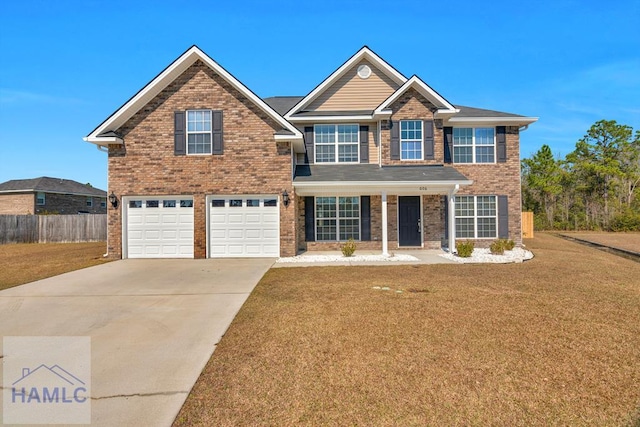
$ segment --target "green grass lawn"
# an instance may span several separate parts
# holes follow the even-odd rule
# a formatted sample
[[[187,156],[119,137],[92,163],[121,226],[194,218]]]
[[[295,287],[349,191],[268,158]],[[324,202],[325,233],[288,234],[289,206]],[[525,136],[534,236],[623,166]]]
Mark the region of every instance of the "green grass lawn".
[[[333,267],[272,269],[266,274],[239,313],[198,380],[176,420],[175,426],[304,425],[422,426],[431,425],[461,426],[640,425],[640,264],[542,233],[526,243],[537,257],[523,264],[499,265],[452,265]],[[388,286],[389,291],[375,290],[373,286]]]

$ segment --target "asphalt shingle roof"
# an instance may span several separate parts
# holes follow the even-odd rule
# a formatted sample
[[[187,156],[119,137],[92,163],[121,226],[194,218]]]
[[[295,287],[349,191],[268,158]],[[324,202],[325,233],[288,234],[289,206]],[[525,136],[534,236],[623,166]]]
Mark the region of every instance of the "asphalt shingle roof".
[[[13,192],[29,192],[27,191],[78,195],[106,197],[106,192],[100,189],[96,188],[71,180],[47,177],[38,177],[40,178],[11,180],[0,184],[0,193]]]
[[[520,115],[510,113],[472,107],[457,105],[456,107],[461,111],[453,116],[455,117],[525,117]],[[286,114],[293,107],[305,97],[300,96],[275,96],[262,99],[277,112],[282,115]],[[356,111],[324,112],[309,112],[303,111],[295,114],[299,116],[310,115],[318,116],[321,115],[347,115],[372,114],[372,111]]]
[[[388,166],[380,167],[376,164],[353,164],[348,165],[298,165],[295,172],[294,183],[315,182],[380,182],[389,181],[393,182],[412,181],[422,181],[426,182],[433,181],[464,181],[468,180],[464,175],[457,171],[454,167],[441,165],[405,166]]]

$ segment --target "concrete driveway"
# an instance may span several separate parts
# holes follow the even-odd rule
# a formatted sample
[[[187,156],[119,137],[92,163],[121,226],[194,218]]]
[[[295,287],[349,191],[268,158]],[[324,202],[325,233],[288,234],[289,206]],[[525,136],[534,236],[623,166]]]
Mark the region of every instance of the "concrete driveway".
[[[92,425],[170,426],[222,336],[256,284],[276,259],[174,260],[167,260],[122,260],[69,273],[9,289],[0,292],[0,336],[91,336],[91,367]]]

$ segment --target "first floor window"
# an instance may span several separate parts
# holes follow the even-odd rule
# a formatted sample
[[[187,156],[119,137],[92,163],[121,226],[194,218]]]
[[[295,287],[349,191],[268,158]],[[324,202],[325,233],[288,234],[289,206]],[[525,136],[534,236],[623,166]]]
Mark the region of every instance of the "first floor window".
[[[489,196],[455,196],[455,216],[456,238],[497,238],[497,205],[496,196],[491,195]]]
[[[422,126],[422,120],[404,120],[400,122],[400,138],[401,160],[422,160],[422,147],[423,143]]]
[[[36,201],[37,205],[45,205],[45,193],[41,192],[38,192],[36,197]]]
[[[212,115],[210,110],[189,110],[187,113],[187,154],[212,154],[211,119]]]
[[[354,163],[359,161],[359,126],[356,124],[346,124],[342,125],[314,125],[315,159],[316,163]]]
[[[93,198],[91,197],[87,197],[86,202],[86,206],[89,207],[93,207]]]
[[[352,238],[355,240],[360,240],[360,198],[356,196],[354,197],[316,197],[315,216],[316,214],[316,241],[343,241]]]
[[[495,128],[453,128],[453,159],[454,163],[495,163]]]

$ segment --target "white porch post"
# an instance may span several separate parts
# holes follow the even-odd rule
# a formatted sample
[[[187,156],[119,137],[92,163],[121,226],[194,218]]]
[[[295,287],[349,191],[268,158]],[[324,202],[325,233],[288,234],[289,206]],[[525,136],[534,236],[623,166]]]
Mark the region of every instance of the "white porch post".
[[[455,231],[455,200],[454,195],[459,191],[459,185],[456,184],[454,189],[449,192],[448,201],[448,223],[449,231],[448,229],[449,241],[448,245],[449,253],[453,253],[455,249],[455,242],[456,238]]]
[[[387,228],[388,230],[387,219],[387,196],[386,191],[383,191],[381,195],[382,203],[382,256],[388,256],[388,235]]]

